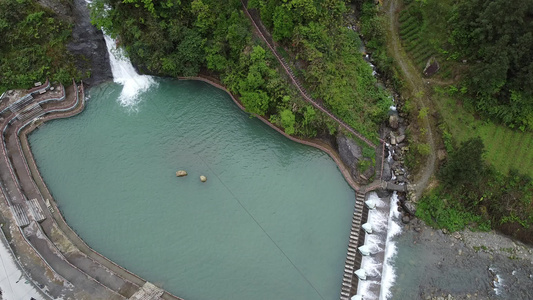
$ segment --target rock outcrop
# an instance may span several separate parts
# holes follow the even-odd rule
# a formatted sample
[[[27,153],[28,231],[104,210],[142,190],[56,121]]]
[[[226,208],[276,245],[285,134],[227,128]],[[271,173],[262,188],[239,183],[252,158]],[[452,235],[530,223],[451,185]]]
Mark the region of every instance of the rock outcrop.
[[[398,129],[399,125],[399,118],[397,114],[393,114],[389,116],[389,126],[393,129]]]
[[[74,26],[72,32],[72,41],[67,45],[67,49],[74,55],[76,59],[74,63],[78,69],[82,73],[82,77],[86,77],[87,73],[91,75],[87,78],[83,78],[85,84],[92,85],[96,85],[103,82],[111,80],[113,78],[109,62],[109,57],[102,31],[91,24],[89,11],[86,0],[73,0],[72,8],[69,13],[66,11],[62,14],[67,14],[74,22]]]
[[[363,151],[362,147],[358,145],[351,139],[343,135],[339,135],[337,138],[337,142],[339,154],[341,159],[348,168],[349,166],[352,177],[356,182],[364,184],[368,183],[368,180],[373,176],[375,172],[375,168],[372,164],[370,159],[363,156]],[[359,166],[362,164],[368,164],[369,166],[365,171],[361,171]]]

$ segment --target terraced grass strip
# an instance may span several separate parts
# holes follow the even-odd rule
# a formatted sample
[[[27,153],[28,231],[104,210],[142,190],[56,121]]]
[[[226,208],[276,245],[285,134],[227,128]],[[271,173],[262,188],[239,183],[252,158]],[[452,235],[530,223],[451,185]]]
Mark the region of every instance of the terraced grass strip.
[[[518,170],[524,173],[528,173],[529,175],[533,177],[533,150],[532,152],[533,146],[533,134],[529,133],[528,136],[529,143],[527,145],[523,150],[524,154],[523,154],[521,159],[521,163],[519,167],[517,167]]]
[[[420,30],[418,24],[413,23],[412,26],[407,27],[401,30],[400,33],[400,37],[402,38],[406,38],[410,36],[419,32]]]
[[[497,151],[497,155],[494,164],[497,169],[505,174],[507,173],[508,169],[508,152],[512,150],[514,146],[513,139],[512,141],[513,136],[512,132],[508,129],[504,128],[501,139],[498,144]]]
[[[497,141],[499,141],[502,130],[502,127],[498,126],[488,126],[493,128],[492,130],[488,130],[488,134],[489,133],[484,141],[486,152],[486,158],[489,162],[493,163],[496,159],[497,155],[496,149],[495,149]]]

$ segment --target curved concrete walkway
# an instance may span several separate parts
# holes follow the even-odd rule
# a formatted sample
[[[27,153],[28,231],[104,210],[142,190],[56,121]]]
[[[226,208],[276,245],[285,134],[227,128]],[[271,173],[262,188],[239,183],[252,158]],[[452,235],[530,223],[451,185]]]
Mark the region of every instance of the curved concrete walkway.
[[[90,248],[65,222],[39,173],[28,144],[27,134],[47,120],[69,117],[80,113],[84,108],[84,94],[83,85],[79,91],[75,84],[66,90],[61,89],[61,95],[40,94],[29,101],[25,101],[18,111],[11,111],[13,101],[0,103],[1,114],[2,146],[0,161],[0,181],[6,204],[13,211],[15,207],[19,213],[17,218],[20,237],[19,241],[23,240],[33,249],[33,253],[46,265],[48,272],[31,273],[31,277],[46,286],[47,292],[51,298],[66,297],[72,299],[120,299],[142,297],[147,294],[152,294],[152,299],[181,299],[150,284],[141,278],[117,265]],[[37,199],[37,207],[30,205],[30,199]],[[42,210],[37,218],[34,212],[35,209]],[[17,250],[24,248],[20,241],[17,245]],[[17,233],[11,230],[10,235]]]

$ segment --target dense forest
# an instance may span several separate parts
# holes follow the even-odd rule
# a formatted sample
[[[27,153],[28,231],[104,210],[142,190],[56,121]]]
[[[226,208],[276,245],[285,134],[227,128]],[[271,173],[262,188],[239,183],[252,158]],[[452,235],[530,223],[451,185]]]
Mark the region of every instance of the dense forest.
[[[470,0],[461,2],[454,11],[449,21],[452,27],[451,42],[463,56],[472,62],[466,82],[476,107],[480,112],[497,119],[512,127],[516,127],[522,130],[533,130],[533,0],[517,1],[489,0]]]
[[[244,15],[241,0],[218,1],[212,0],[169,0],[165,1],[139,0],[98,0],[92,5],[93,21],[118,40],[134,63],[143,72],[166,76],[193,76],[203,72],[218,76],[231,92],[238,96],[249,112],[266,116],[273,122],[283,127],[287,133],[308,137],[315,136],[321,128],[330,128],[333,134],[336,128],[310,105],[302,101],[294,89],[288,83],[276,60],[261,41],[253,35],[250,22]],[[310,91],[343,120],[370,138],[376,140],[378,127],[385,117],[391,102],[385,91],[379,87],[370,67],[363,59],[360,49],[361,43],[356,32],[346,27],[345,15],[349,12],[345,2],[340,0],[311,1],[251,0],[248,6],[259,11],[262,20],[278,43],[278,51],[296,65],[295,72]]]
[[[71,37],[71,29],[72,25],[68,20],[60,18],[53,12],[30,0],[1,0],[0,5],[0,35],[2,39],[0,46],[0,94],[9,89],[31,87],[34,82],[43,80],[48,77],[52,80],[68,83],[74,78],[79,78],[80,74],[74,65],[72,56],[66,49],[66,44]]]
[[[406,35],[416,32],[422,32],[420,37],[438,53],[448,60],[457,62],[456,69],[463,70],[459,76],[462,80],[454,87],[464,93],[464,99],[482,116],[523,131],[533,130],[533,0],[516,1],[494,0],[413,0],[406,1],[412,3],[404,14],[411,26],[405,26]]]

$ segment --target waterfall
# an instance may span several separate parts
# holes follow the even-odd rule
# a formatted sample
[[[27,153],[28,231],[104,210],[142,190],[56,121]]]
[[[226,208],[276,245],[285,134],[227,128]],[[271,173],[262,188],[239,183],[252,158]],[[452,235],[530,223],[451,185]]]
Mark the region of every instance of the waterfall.
[[[394,266],[394,261],[397,251],[396,242],[391,239],[401,233],[402,230],[399,224],[400,214],[398,210],[398,200],[397,193],[394,192],[390,200],[390,209],[386,241],[384,262],[381,279],[381,284],[380,299],[383,300],[390,299],[392,295],[391,294],[390,289],[394,283],[396,278],[396,274]]]
[[[372,249],[372,255],[363,257],[361,263],[361,269],[366,270],[367,280],[360,280],[358,286],[357,294],[362,296],[366,299],[378,300],[386,300],[391,298],[390,289],[394,282],[396,277],[393,262],[396,252],[396,245],[392,238],[402,231],[398,222],[399,215],[397,203],[398,199],[395,191],[389,200],[390,204],[377,196],[375,192],[369,193],[368,200],[376,202],[376,209],[369,210],[368,221],[372,226],[374,230],[372,234],[366,234],[364,244],[368,246]]]
[[[151,76],[144,75],[140,75],[137,73],[129,59],[125,56],[123,50],[116,47],[115,41],[108,35],[104,34],[105,40],[109,55],[110,64],[114,80],[113,81],[124,86],[118,100],[122,106],[133,108],[139,101],[139,95],[149,89],[155,82]]]

